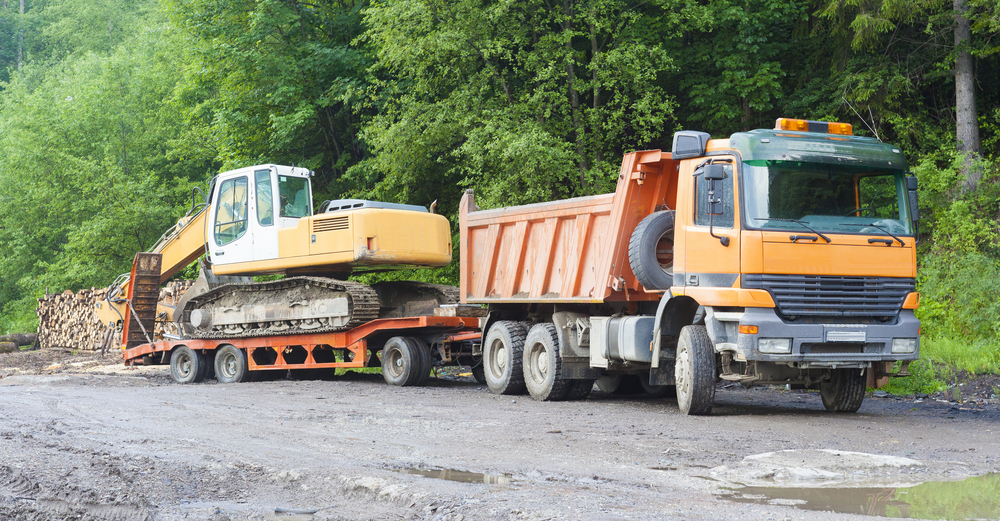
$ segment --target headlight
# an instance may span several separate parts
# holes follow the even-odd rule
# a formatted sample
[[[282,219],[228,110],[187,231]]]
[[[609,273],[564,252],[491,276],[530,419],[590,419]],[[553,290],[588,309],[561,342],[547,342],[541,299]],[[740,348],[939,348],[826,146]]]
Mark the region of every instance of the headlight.
[[[917,344],[917,338],[894,338],[892,342],[891,353],[912,353],[916,350]]]
[[[790,353],[791,349],[791,339],[761,338],[758,342],[758,350],[762,353]]]

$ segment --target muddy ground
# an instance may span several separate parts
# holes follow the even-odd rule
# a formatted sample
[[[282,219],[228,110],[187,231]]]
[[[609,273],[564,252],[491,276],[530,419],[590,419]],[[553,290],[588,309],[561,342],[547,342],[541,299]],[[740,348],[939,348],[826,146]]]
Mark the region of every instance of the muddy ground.
[[[442,375],[423,388],[396,388],[384,384],[379,375],[348,374],[329,381],[282,380],[237,384],[174,385],[165,367],[124,368],[113,359],[53,351],[0,355],[0,520],[101,519],[141,520],[250,519],[315,520],[340,519],[542,520],[549,519],[870,519],[878,515],[945,518],[998,517],[1000,454],[1000,405],[987,398],[952,403],[940,397],[869,396],[858,415],[824,413],[818,394],[798,391],[720,387],[711,417],[681,416],[674,400],[611,396],[596,392],[583,402],[537,403],[526,397],[496,397],[466,376]],[[969,495],[977,506],[936,510],[926,504],[942,493]]]

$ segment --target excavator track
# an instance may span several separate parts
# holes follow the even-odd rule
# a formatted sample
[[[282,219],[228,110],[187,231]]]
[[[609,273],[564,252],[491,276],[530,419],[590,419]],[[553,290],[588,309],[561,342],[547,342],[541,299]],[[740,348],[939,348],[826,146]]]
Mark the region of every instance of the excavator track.
[[[214,325],[209,329],[191,325],[190,337],[200,339],[246,338],[266,336],[332,332],[346,330],[378,318],[380,307],[378,295],[372,287],[361,283],[318,277],[293,277],[276,281],[255,283],[238,283],[224,284],[190,300],[185,307],[184,315],[186,320],[199,312],[233,311],[233,302],[248,302],[244,307],[252,307],[253,303],[265,302],[278,303],[293,300],[290,306],[301,305],[305,307],[318,295],[348,300],[347,319],[342,312],[338,317],[340,324],[325,323],[322,318],[305,320],[289,317],[272,320],[248,321],[242,324],[223,328]]]

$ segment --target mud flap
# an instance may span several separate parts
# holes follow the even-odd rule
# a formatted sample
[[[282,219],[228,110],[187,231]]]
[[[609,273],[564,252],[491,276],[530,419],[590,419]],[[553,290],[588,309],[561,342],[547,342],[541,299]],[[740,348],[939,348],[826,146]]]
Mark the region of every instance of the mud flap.
[[[675,378],[674,374],[675,370],[674,360],[661,359],[659,367],[650,369],[649,380],[649,385],[675,385]]]

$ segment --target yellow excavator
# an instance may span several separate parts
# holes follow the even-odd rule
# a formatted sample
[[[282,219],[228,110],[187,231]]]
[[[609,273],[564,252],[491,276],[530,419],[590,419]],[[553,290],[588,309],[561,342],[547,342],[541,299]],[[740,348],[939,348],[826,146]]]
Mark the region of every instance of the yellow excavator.
[[[313,213],[310,169],[267,164],[222,172],[211,181],[208,196],[201,195],[191,211],[166,232],[150,251],[138,254],[132,272],[118,278],[96,308],[97,315],[110,331],[125,332],[120,341],[123,349],[153,341],[154,320],[165,323],[163,337],[170,339],[242,338],[283,334],[314,333],[345,330],[377,318],[392,318],[431,314],[435,306],[458,303],[458,288],[408,281],[382,282],[371,286],[346,280],[354,272],[447,266],[451,261],[451,230],[446,218],[420,206],[351,199],[326,201]],[[171,306],[157,305],[160,286],[197,259],[201,267],[197,281]],[[253,275],[284,274],[281,280],[254,282]]]

